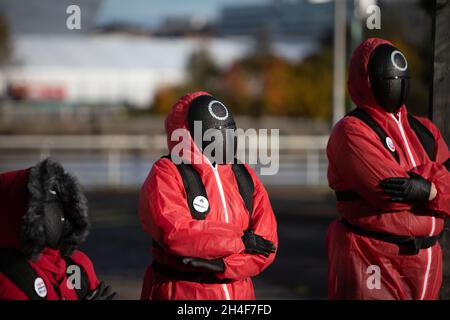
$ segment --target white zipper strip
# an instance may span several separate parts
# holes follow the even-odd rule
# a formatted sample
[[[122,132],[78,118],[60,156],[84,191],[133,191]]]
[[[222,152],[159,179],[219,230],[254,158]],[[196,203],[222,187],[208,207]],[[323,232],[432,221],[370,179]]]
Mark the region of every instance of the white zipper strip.
[[[227,208],[225,199],[224,192],[219,173],[218,174],[217,163],[214,167],[211,163],[206,157],[204,157],[209,164],[213,171],[215,178],[219,191],[221,198],[222,203],[224,210],[225,218],[225,222],[229,224],[229,220]],[[227,284],[222,284],[222,288],[224,292],[226,301],[227,300],[231,300],[227,286]]]
[[[432,216],[432,228],[429,234],[429,236],[433,236],[433,235],[435,231],[435,218],[436,217]]]
[[[428,279],[431,266],[432,254],[432,247],[429,247],[427,250],[427,257],[428,261],[427,262],[427,266],[425,274],[424,282],[422,292],[420,299],[421,300],[423,300],[424,299],[428,283]]]
[[[226,223],[229,223],[228,211],[227,210],[226,204],[223,187],[221,181],[218,171],[217,166],[218,165],[214,166],[208,161],[213,171],[220,194],[223,207],[224,208],[225,220]]]
[[[391,114],[392,117],[396,122],[398,126],[405,144],[410,160],[413,165],[414,169],[417,165],[413,156],[401,122],[401,114],[399,111],[398,115],[398,119],[396,118],[394,114]],[[425,273],[423,286],[421,295],[420,300],[424,299],[427,288],[428,283],[428,279],[431,266],[432,254],[432,247],[431,247],[427,249],[427,265]],[[435,230],[435,217],[432,217],[432,226],[431,231],[428,236],[432,236]]]
[[[400,131],[406,147],[410,160],[413,165],[414,168],[417,167],[415,160],[413,156],[407,140],[400,118],[400,111],[398,114],[399,118],[397,119],[394,114],[391,114],[391,115],[398,125]]]
[[[230,297],[228,289],[226,284],[222,284],[223,292],[224,290],[226,300],[231,300]]]

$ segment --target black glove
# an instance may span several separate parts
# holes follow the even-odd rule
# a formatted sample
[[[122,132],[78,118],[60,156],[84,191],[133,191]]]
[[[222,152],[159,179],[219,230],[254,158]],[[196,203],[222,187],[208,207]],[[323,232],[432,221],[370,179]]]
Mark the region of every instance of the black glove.
[[[211,260],[199,258],[184,257],[182,260],[182,264],[188,265],[192,267],[201,268],[212,272],[221,273],[223,272],[225,267],[224,264],[223,259],[215,259]]]
[[[117,297],[117,293],[112,291],[111,287],[103,282],[101,282],[97,288],[93,291],[89,293],[86,297],[87,300],[113,300]]]
[[[270,253],[275,253],[276,249],[272,241],[267,240],[260,236],[255,234],[253,230],[248,230],[244,232],[242,239],[245,246],[245,252],[252,254],[261,254],[268,258]]]
[[[450,171],[450,159],[448,159],[448,160],[443,163],[443,165],[448,169],[446,170]]]
[[[388,178],[381,181],[380,185],[386,194],[392,197],[390,200],[394,202],[399,202],[422,203],[427,202],[429,199],[431,188],[431,183],[418,174],[412,172],[408,172],[410,178],[401,177],[397,178]]]

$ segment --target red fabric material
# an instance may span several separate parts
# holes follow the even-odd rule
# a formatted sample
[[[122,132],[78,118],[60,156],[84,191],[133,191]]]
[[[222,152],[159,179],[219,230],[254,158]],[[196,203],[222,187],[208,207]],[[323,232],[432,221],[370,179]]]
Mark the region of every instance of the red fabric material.
[[[10,246],[20,250],[20,243],[19,238],[23,216],[26,213],[28,200],[27,189],[29,169],[10,172],[0,174],[0,247]],[[75,290],[68,288],[65,275],[66,267],[66,263],[60,254],[59,250],[49,248],[45,248],[36,261],[28,261],[36,272],[38,276],[42,278],[47,289],[47,294],[46,298],[49,300],[62,300],[60,299],[74,300],[78,300]],[[2,273],[0,273],[0,300],[26,300],[29,298]],[[98,283],[92,264],[88,257],[79,251],[75,251],[71,257],[73,261],[80,265],[86,272],[89,282],[90,290],[94,289]],[[55,285],[58,290],[53,289]]]
[[[406,107],[403,105],[395,116],[383,111],[372,96],[367,71],[367,65],[371,53],[378,45],[389,42],[373,38],[365,41],[356,49],[350,62],[348,88],[351,96],[356,105],[369,113],[386,132],[393,142],[400,159],[399,164],[382,144],[374,131],[358,119],[351,117],[345,117],[334,127],[327,146],[327,154],[329,162],[328,179],[330,187],[336,191],[353,190],[359,193],[363,199],[354,201],[337,201],[337,209],[339,214],[353,224],[365,229],[407,236],[420,236],[437,235],[443,230],[444,217],[450,214],[450,174],[443,164],[450,157],[450,153],[437,128],[427,119],[419,119],[434,135],[436,142],[436,162],[430,160],[415,133],[408,124]],[[420,251],[418,255],[407,256],[400,254],[398,246],[355,235],[338,222],[334,222],[329,229],[327,239],[329,265],[328,284],[328,294],[330,298],[345,299],[431,299],[437,298],[442,276],[441,263],[441,250],[438,243],[432,248]],[[390,202],[379,186],[381,180],[391,177],[407,177],[407,171],[414,171],[435,184],[439,194],[434,200],[421,207],[415,207],[410,204]],[[369,289],[366,282],[369,276],[366,269],[373,264],[381,267],[381,289]]]
[[[96,289],[100,283],[100,282],[97,277],[96,274],[92,261],[90,259],[86,254],[79,250],[75,250],[70,257],[71,260],[76,264],[82,267],[85,272],[88,279],[89,292],[90,291],[92,291]]]
[[[22,218],[27,209],[27,204],[28,200],[27,195],[27,188],[29,172],[29,168],[24,170],[21,170],[3,173],[0,174],[0,247],[10,246],[17,249],[20,248],[19,236],[22,223]]]
[[[163,158],[155,163],[141,189],[139,213],[144,230],[165,249],[152,249],[153,257],[160,262],[182,270],[192,270],[179,263],[179,256],[199,257],[209,259],[224,258],[225,270],[223,274],[218,274],[219,278],[232,279],[230,284],[205,284],[168,279],[148,268],[144,280],[141,299],[254,299],[253,286],[250,277],[257,275],[273,262],[275,254],[271,254],[268,258],[260,255],[244,254],[245,249],[241,238],[250,223],[257,234],[277,244],[277,225],[267,194],[259,179],[251,168],[247,166],[255,185],[254,198],[254,206],[251,223],[243,200],[239,193],[237,183],[230,165],[218,165],[217,169],[223,188],[227,211],[225,212],[212,165],[205,159],[204,163],[192,165],[198,172],[205,186],[210,206],[210,211],[205,220],[195,220],[190,213],[182,180],[176,167],[170,160]],[[195,97],[207,93],[197,92],[183,97],[176,103],[166,119],[166,129],[169,151],[177,145],[169,140],[174,129],[186,128],[186,115],[191,102]],[[197,155],[203,157],[195,146],[189,156]]]

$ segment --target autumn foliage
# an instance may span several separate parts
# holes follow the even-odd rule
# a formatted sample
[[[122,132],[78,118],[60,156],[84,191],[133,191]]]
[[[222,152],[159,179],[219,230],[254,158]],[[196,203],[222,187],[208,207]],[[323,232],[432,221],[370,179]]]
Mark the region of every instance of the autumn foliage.
[[[227,68],[222,70],[216,66],[206,50],[200,50],[191,57],[187,67],[189,78],[185,83],[179,86],[161,88],[157,93],[152,110],[157,113],[166,113],[179,96],[187,92],[197,90],[207,90],[232,107],[235,113],[256,116],[266,115],[283,116],[297,116],[324,119],[329,119],[331,110],[332,88],[332,49],[325,48],[308,57],[300,62],[291,62],[270,54],[252,54],[240,60],[236,61]]]

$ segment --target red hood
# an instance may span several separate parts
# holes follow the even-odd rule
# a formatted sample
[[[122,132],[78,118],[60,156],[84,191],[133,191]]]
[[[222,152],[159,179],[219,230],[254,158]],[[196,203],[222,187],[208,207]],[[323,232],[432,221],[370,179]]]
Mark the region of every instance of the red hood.
[[[27,209],[28,197],[27,188],[30,169],[8,172],[0,174],[0,247],[6,246],[10,246],[20,249],[20,238],[19,240],[23,217]]]
[[[0,247],[9,246],[19,249],[27,256],[35,260],[46,247],[45,218],[45,211],[44,207],[46,191],[50,189],[50,183],[56,178],[60,187],[59,195],[64,203],[65,216],[70,225],[70,230],[62,240],[59,251],[65,255],[70,255],[86,238],[89,226],[87,211],[87,201],[75,177],[66,172],[60,164],[50,159],[44,159],[32,168],[4,173],[0,174]]]
[[[394,45],[392,43],[386,40],[378,38],[369,38],[361,43],[354,51],[349,66],[348,85],[348,89],[352,100],[356,106],[366,109],[369,109],[371,113],[374,112],[374,109],[383,113],[387,114],[377,103],[371,91],[368,73],[368,63],[372,53],[376,47],[382,44]],[[403,105],[399,110],[403,110],[406,107]]]
[[[190,105],[194,99],[200,96],[205,95],[210,95],[209,93],[201,91],[198,92],[190,93],[183,96],[176,102],[167,116],[165,120],[165,127],[167,138],[167,142],[169,153],[180,141],[171,141],[171,137],[173,132],[177,129],[185,129],[188,134],[189,132],[187,121],[187,116]],[[188,148],[183,148],[183,159],[190,160],[193,164],[193,155],[203,157],[201,152],[195,144],[193,139],[189,133],[189,141],[184,141],[189,143],[191,147],[190,152]]]

